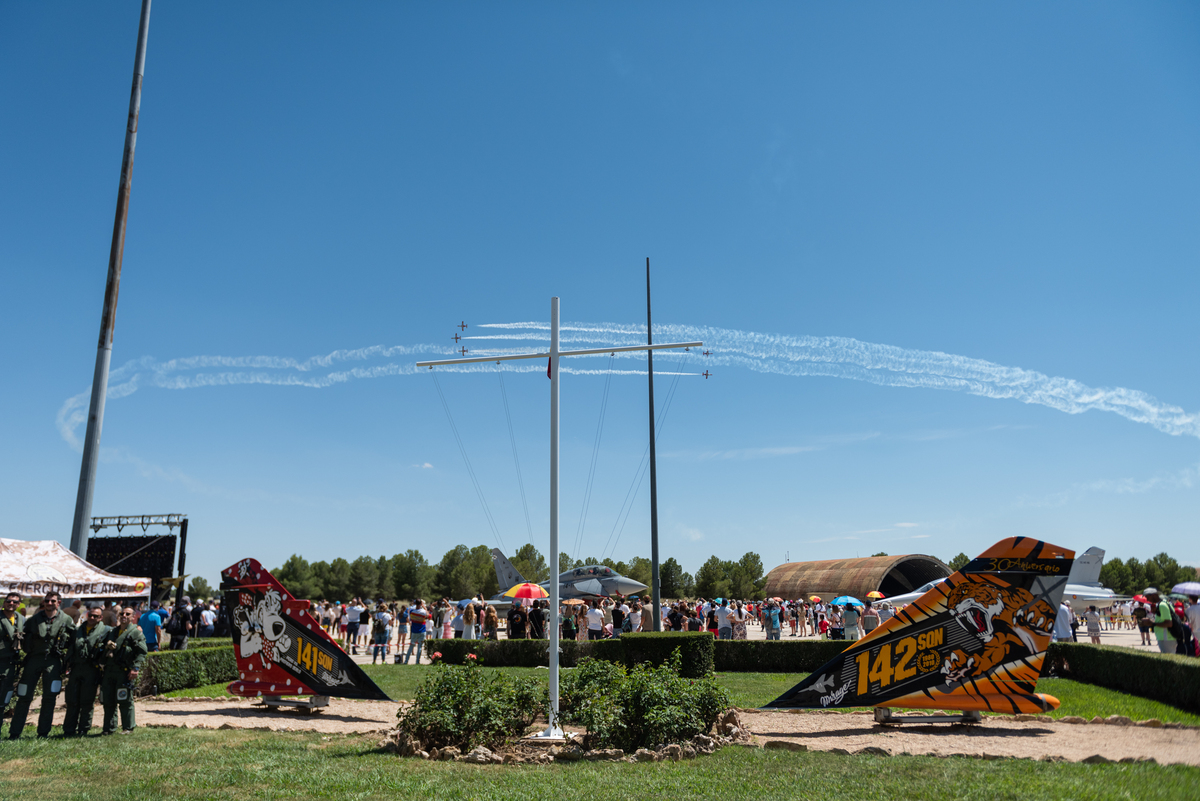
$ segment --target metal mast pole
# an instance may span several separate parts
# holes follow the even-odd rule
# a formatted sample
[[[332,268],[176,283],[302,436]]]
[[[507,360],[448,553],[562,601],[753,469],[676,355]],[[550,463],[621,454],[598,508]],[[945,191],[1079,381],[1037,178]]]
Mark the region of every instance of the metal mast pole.
[[[549,694],[550,704],[547,728],[543,736],[557,738],[563,736],[559,721],[559,631],[558,618],[560,606],[559,565],[559,419],[560,377],[559,367],[560,353],[560,298],[553,297],[551,303],[551,339],[549,363],[551,378],[550,527],[550,563],[551,567],[550,594],[550,608],[547,622],[549,630]]]
[[[75,554],[86,557],[91,511],[107,387],[128,212],[149,23],[151,0],[143,0],[141,11],[126,135],[108,269],[98,349],[94,373],[70,547]]]
[[[654,387],[653,378],[653,351],[648,349],[649,409],[649,455],[651,532],[652,612],[653,631],[662,631],[661,612],[661,592],[658,535],[656,468]],[[652,346],[650,277],[650,266],[648,256],[646,262],[647,306],[647,344]]]

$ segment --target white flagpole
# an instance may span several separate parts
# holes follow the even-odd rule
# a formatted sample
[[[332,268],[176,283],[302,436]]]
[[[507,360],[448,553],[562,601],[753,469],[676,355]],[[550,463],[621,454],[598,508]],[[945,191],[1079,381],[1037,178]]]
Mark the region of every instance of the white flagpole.
[[[564,734],[559,724],[559,629],[558,620],[560,599],[559,572],[559,410],[560,389],[559,352],[560,299],[553,296],[551,303],[551,342],[549,363],[551,383],[550,522],[550,606],[547,624],[549,628],[549,701],[548,726],[542,736],[549,738],[563,738]]]

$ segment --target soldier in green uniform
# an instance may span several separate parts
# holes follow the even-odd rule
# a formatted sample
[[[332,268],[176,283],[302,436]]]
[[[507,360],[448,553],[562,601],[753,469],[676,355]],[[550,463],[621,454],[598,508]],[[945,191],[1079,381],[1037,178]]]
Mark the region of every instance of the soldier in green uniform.
[[[88,609],[84,624],[76,628],[67,653],[68,683],[66,689],[66,715],[63,726],[64,737],[85,736],[92,724],[94,707],[101,677],[100,659],[105,638],[110,628],[102,623],[102,609],[98,606]]]
[[[13,592],[6,596],[0,618],[0,719],[11,700],[15,688],[19,665],[20,648],[25,618],[17,612],[20,601],[20,594]]]
[[[51,590],[44,597],[40,608],[24,625],[23,648],[25,655],[22,671],[17,688],[18,699],[10,727],[10,739],[17,739],[22,733],[38,680],[42,680],[42,700],[37,729],[37,737],[47,737],[50,733],[57,696],[61,690],[64,671],[64,656],[76,626],[70,617],[60,611],[60,594]]]
[[[103,673],[101,686],[103,709],[103,734],[113,734],[117,727],[117,709],[120,709],[122,734],[128,734],[135,728],[134,687],[148,652],[146,641],[141,629],[136,623],[137,618],[134,609],[126,608],[121,611],[119,627],[108,630],[105,636],[102,657]]]

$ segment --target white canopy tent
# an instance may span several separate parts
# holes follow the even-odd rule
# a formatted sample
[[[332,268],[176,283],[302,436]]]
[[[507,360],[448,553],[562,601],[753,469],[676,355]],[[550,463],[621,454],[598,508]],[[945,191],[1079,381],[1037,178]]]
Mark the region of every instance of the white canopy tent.
[[[109,573],[93,566],[55,540],[31,541],[0,538],[0,594],[16,592],[24,596],[39,596],[54,589],[64,597],[86,599],[107,598],[150,597],[151,581],[149,577],[131,577]]]

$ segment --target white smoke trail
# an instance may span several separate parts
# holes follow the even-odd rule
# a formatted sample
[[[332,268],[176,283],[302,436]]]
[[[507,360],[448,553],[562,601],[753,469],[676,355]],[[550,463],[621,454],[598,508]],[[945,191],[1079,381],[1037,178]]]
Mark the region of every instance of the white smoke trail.
[[[901,348],[840,337],[797,337],[697,326],[667,325],[654,327],[657,342],[702,340],[712,356],[704,357],[704,367],[739,367],[758,372],[797,376],[823,376],[863,381],[883,386],[951,390],[987,397],[1042,405],[1071,414],[1094,410],[1111,412],[1171,435],[1200,436],[1200,414],[1188,413],[1140,391],[1123,388],[1094,388],[1073,380],[946,353]],[[149,356],[130,361],[110,372],[109,400],[125,397],[145,386],[176,390],[248,384],[325,388],[361,379],[418,374],[416,359],[328,371],[341,363],[412,357],[453,356],[458,352],[451,346],[426,344],[411,346],[379,346],[337,351],[303,360],[268,356],[233,357],[199,356],[159,362]],[[604,323],[571,323],[561,327],[562,344],[582,348],[640,344],[645,339],[645,326]],[[544,343],[548,349],[548,323],[534,322],[480,324],[490,333],[465,337],[476,342]],[[81,447],[76,431],[85,422],[88,391],[65,400],[55,420],[63,439],[77,450]],[[498,368],[492,363],[438,367],[442,372],[491,372]],[[520,346],[470,349],[470,356],[514,354],[523,350]],[[504,366],[507,372],[542,372],[545,365],[534,361]],[[599,375],[609,371],[565,366],[561,369],[568,374]],[[617,353],[617,359],[644,359],[641,353]],[[645,370],[614,370],[617,375],[645,375]],[[656,374],[698,375],[655,370]]]

